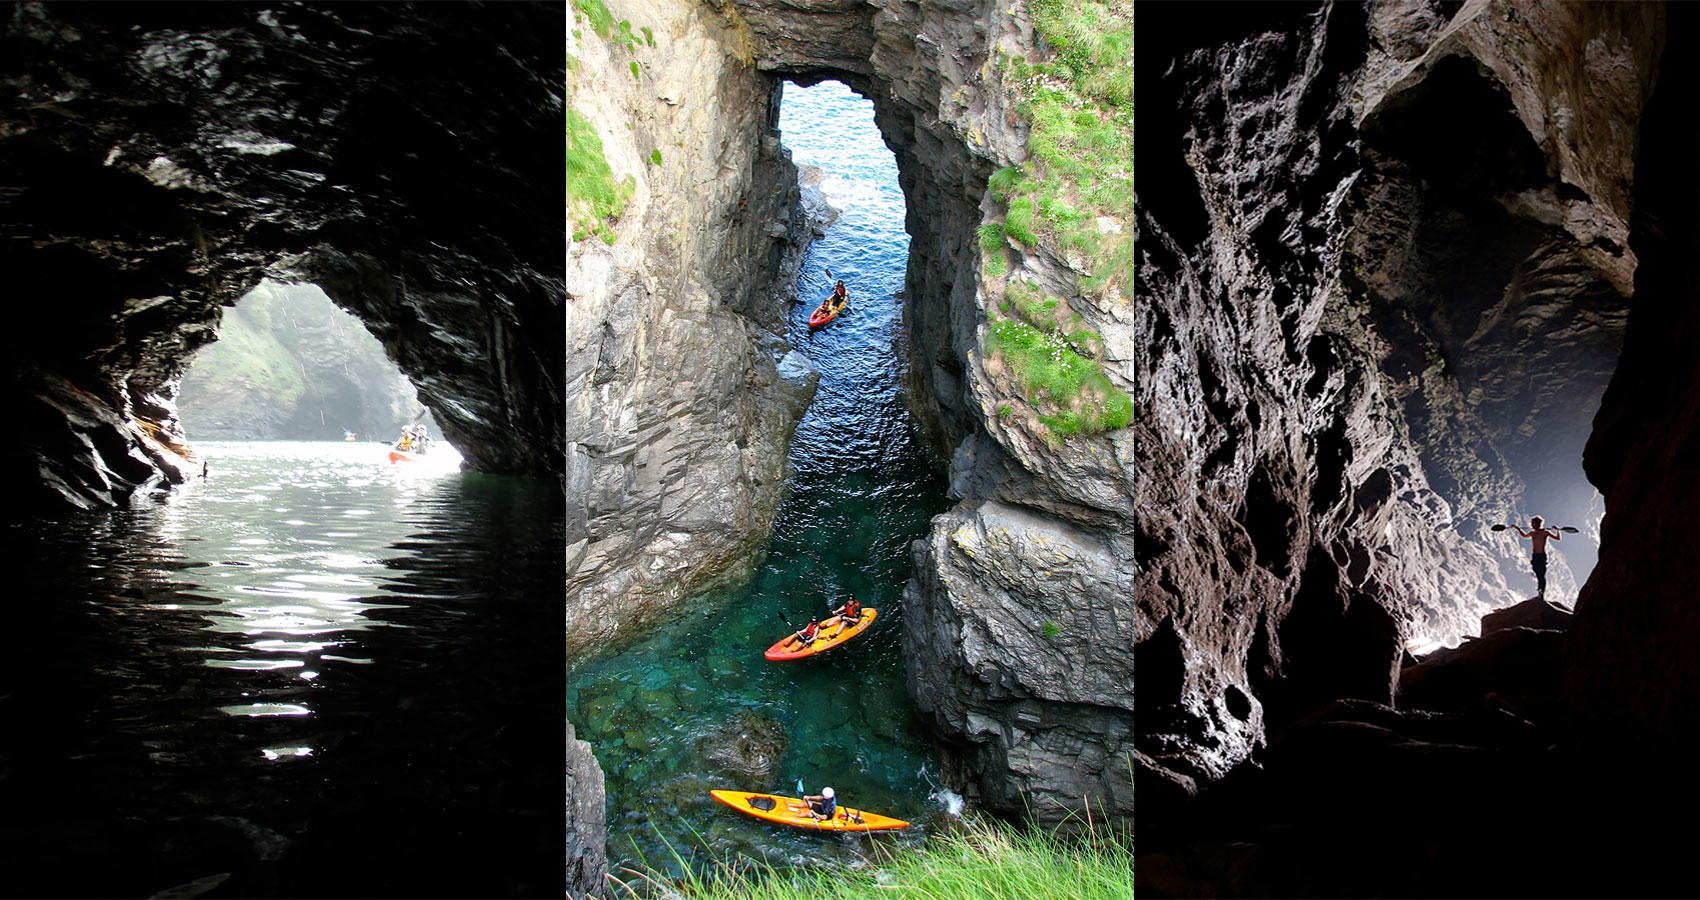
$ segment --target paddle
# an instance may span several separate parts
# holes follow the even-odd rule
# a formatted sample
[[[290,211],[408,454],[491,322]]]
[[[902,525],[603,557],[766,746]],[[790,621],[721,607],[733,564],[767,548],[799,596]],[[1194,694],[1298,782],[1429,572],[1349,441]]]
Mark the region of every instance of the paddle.
[[[1553,527],[1557,530],[1564,533],[1575,534],[1580,533],[1578,528],[1569,526],[1547,526]],[[1497,532],[1501,532],[1507,530],[1510,526],[1503,524],[1490,525],[1490,530]]]
[[[801,630],[796,628],[792,622],[784,615],[783,611],[776,607],[776,612],[783,622],[789,627],[793,628],[793,639],[801,642]]]

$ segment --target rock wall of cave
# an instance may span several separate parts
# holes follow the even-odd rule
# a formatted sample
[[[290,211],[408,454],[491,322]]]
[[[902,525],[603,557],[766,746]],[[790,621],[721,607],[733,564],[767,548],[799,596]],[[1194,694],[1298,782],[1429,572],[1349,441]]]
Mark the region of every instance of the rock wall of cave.
[[[1700,666],[1693,651],[1700,636],[1695,604],[1700,562],[1687,533],[1700,496],[1700,370],[1693,361],[1700,340],[1700,125],[1692,114],[1700,94],[1700,64],[1680,48],[1700,32],[1700,16],[1686,4],[1668,4],[1666,36],[1668,47],[1640,132],[1640,153],[1635,163],[1629,246],[1639,262],[1622,357],[1599,409],[1585,455],[1588,476],[1606,497],[1599,563],[1579,598],[1564,663],[1565,691],[1584,753],[1608,748],[1662,786],[1654,795],[1637,792],[1630,802],[1647,822],[1659,820],[1653,809],[1700,791],[1690,754],[1700,728],[1691,712],[1700,700]]]
[[[13,470],[27,472],[26,506],[46,509],[121,503],[138,488],[184,478],[186,453],[174,406],[178,381],[192,352],[215,338],[218,313],[263,279],[313,282],[364,321],[412,380],[473,469],[540,476],[562,473],[561,223],[558,208],[537,199],[558,185],[562,67],[553,36],[564,30],[563,9],[550,4],[442,5],[427,9],[389,5],[110,5],[18,3],[0,26],[0,263],[13,304],[5,354],[12,371],[7,404],[24,424],[6,450]]]
[[[607,651],[675,614],[676,606],[697,593],[747,578],[767,541],[784,482],[787,445],[818,381],[811,364],[781,338],[787,297],[809,235],[799,201],[796,172],[776,133],[778,84],[750,64],[747,32],[709,5],[687,2],[613,3],[612,15],[654,35],[655,47],[601,39],[583,22],[568,48],[577,58],[569,103],[595,126],[616,179],[632,178],[633,194],[610,235],[589,235],[568,245],[567,654],[569,665],[594,651]]]
[[[1548,523],[1598,521],[1591,490],[1571,474],[1621,344],[1635,257],[1628,243],[1631,169],[1662,43],[1663,10],[1655,5],[1396,2],[1265,7],[1208,23],[1152,14],[1141,23],[1142,96],[1136,437],[1138,442],[1137,649],[1144,703],[1139,722],[1140,768],[1149,801],[1187,794],[1251,757],[1269,732],[1338,697],[1393,702],[1399,660],[1406,646],[1472,635],[1481,614],[1532,593],[1525,546],[1487,526],[1544,512]],[[1559,543],[1548,597],[1575,590]]]

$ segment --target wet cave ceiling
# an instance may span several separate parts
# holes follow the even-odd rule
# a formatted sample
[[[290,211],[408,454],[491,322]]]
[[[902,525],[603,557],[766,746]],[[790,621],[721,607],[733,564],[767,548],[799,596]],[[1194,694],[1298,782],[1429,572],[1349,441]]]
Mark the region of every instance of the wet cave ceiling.
[[[12,472],[25,471],[24,507],[49,509],[122,503],[134,490],[183,477],[182,438],[174,403],[178,381],[194,351],[215,338],[221,312],[263,279],[314,283],[365,322],[408,376],[473,470],[558,478],[562,472],[562,262],[561,170],[564,7],[560,4],[104,4],[12,3],[0,8],[0,262],[6,307],[7,408],[16,424],[6,449]]]

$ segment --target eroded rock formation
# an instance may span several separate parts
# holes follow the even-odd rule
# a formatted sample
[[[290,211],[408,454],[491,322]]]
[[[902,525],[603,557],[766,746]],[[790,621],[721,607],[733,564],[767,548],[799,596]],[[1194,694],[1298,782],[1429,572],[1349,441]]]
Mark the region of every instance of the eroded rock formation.
[[[1474,634],[1480,614],[1517,600],[1523,547],[1486,526],[1542,511],[1550,522],[1587,515],[1591,492],[1571,476],[1591,412],[1617,356],[1635,259],[1628,244],[1630,169],[1661,49],[1663,12],[1657,5],[1376,2],[1262,9],[1204,24],[1151,15],[1142,22],[1142,139],[1136,437],[1139,456],[1137,614],[1142,765],[1154,788],[1187,790],[1221,777],[1261,747],[1267,732],[1339,697],[1390,703],[1404,646]]]
[[[28,473],[23,498],[32,508],[122,503],[136,488],[183,477],[185,452],[174,406],[178,379],[191,352],[215,338],[221,306],[233,304],[264,277],[317,283],[340,305],[359,315],[386,346],[474,469],[541,476],[561,473],[561,225],[558,207],[539,199],[562,184],[559,160],[562,8],[551,4],[445,5],[427,9],[389,5],[104,5],[21,3],[9,5],[0,32],[0,263],[15,302],[5,350],[12,369],[7,405],[23,425],[7,443],[11,470]]]

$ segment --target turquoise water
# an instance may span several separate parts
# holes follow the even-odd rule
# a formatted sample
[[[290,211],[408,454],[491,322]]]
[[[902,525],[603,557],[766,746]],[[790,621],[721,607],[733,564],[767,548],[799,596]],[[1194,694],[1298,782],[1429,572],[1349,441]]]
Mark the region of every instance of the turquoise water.
[[[671,867],[668,845],[692,856],[707,848],[721,860],[740,853],[790,865],[823,858],[854,859],[872,839],[901,845],[920,841],[943,807],[934,759],[913,718],[901,652],[901,591],[910,574],[908,548],[946,504],[941,464],[920,446],[898,394],[899,293],[909,245],[895,163],[873,125],[872,105],[836,82],[803,89],[788,84],[779,125],[797,163],[823,169],[822,192],[843,215],[811,249],[800,277],[788,337],[821,370],[821,385],[792,445],[790,492],[778,512],[769,552],[751,584],[728,595],[703,598],[700,617],[665,628],[627,651],[568,674],[567,711],[581,738],[591,742],[607,776],[610,869],[641,863]],[[799,779],[811,794],[830,784],[846,805],[907,819],[918,827],[885,836],[825,836],[744,817],[710,799],[715,787],[794,793]],[[798,624],[839,604],[850,592],[880,615],[869,631],[827,654],[796,662],[769,663],[761,652],[790,631],[781,615]],[[782,731],[788,741],[770,775],[746,779],[709,757],[719,743],[715,730],[730,720],[739,724],[738,734]],[[806,318],[837,279],[845,280],[853,303],[842,317],[811,335]]]
[[[0,617],[7,640],[0,662],[0,893],[16,896],[148,896],[209,878],[218,883],[207,896],[543,896],[559,890],[560,575],[565,536],[558,484],[459,472],[452,452],[424,465],[390,464],[381,443],[197,443],[210,475],[132,508],[83,512],[6,527],[14,561]]]

